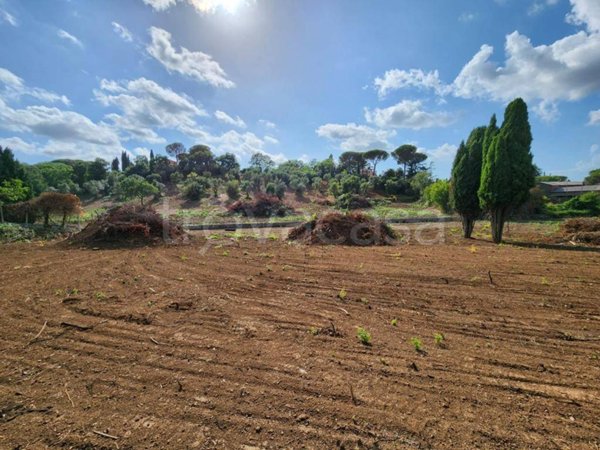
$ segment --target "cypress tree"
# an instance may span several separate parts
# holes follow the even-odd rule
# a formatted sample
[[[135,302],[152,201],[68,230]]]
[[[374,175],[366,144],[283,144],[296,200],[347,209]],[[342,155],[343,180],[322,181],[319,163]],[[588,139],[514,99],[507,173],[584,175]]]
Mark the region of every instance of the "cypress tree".
[[[478,127],[471,132],[466,145],[462,141],[459,148],[453,165],[451,182],[451,201],[453,208],[460,214],[462,221],[463,235],[466,239],[471,237],[475,222],[481,216],[481,210],[478,195],[481,177],[482,157],[484,139],[486,132],[486,127]]]
[[[501,243],[504,225],[511,211],[523,204],[527,200],[529,189],[535,185],[535,170],[530,149],[532,140],[530,125],[528,119],[527,104],[519,98],[509,104],[505,111],[504,120],[501,128],[491,139],[488,147],[485,151],[485,158],[482,169],[479,197],[482,208],[489,212],[491,218],[492,238],[495,243]],[[487,132],[484,141],[491,136]]]

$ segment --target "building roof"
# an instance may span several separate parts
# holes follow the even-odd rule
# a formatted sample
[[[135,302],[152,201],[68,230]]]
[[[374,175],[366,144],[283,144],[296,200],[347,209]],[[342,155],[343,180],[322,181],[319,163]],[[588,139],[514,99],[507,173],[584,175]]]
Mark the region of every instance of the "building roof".
[[[540,184],[547,185],[553,187],[561,187],[578,186],[582,186],[584,185],[583,181],[576,181],[552,182],[548,182],[544,181],[539,183]]]
[[[567,186],[558,188],[553,191],[553,193],[575,193],[596,192],[600,192],[600,185],[582,185],[580,186]]]

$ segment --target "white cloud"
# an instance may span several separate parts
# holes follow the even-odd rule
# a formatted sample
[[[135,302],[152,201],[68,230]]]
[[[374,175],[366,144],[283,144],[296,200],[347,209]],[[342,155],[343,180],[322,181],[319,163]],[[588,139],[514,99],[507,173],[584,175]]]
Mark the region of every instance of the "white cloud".
[[[24,80],[8,70],[0,67],[0,87],[4,87],[0,92],[0,98],[7,100],[18,100],[23,96],[29,96],[49,103],[60,102],[66,105],[70,104],[69,100],[66,96],[57,94],[40,88],[26,86]]]
[[[589,158],[582,160],[578,161],[575,166],[575,171],[586,173],[594,169],[600,168],[600,145],[594,144],[590,147],[589,154]]]
[[[152,27],[149,30],[152,42],[146,48],[147,52],[162,64],[170,72],[176,72],[201,82],[207,83],[216,87],[231,88],[235,87],[235,83],[227,78],[227,74],[215,60],[209,55],[202,52],[195,51],[191,51],[181,46],[179,51],[171,44],[171,34],[162,28]]]
[[[185,0],[199,12],[203,14],[211,14],[216,13],[220,8],[228,12],[235,12],[240,6],[251,3],[255,0]],[[177,2],[183,0],[143,0],[145,4],[150,6],[157,11],[163,11],[175,5]]]
[[[153,81],[143,78],[125,82],[118,82],[110,80],[101,80],[100,89],[94,91],[96,99],[104,106],[116,106],[121,112],[108,114],[106,118],[120,131],[125,133],[125,139],[133,138],[150,143],[165,143],[164,139],[157,134],[155,130],[163,128],[174,129],[192,128],[196,126],[196,116],[207,116],[206,112],[191,99],[183,94],[178,94],[170,89],[162,87]]]
[[[84,48],[82,43],[78,38],[73,35],[62,29],[59,29],[57,32],[58,37],[62,39],[66,40],[80,47],[80,48]]]
[[[454,82],[454,95],[465,98],[488,98],[493,100],[504,101],[520,96],[528,100],[578,100],[600,89],[600,33],[588,34],[582,31],[557,41],[550,45],[533,46],[527,37],[515,32],[507,36],[505,49],[507,58],[503,66],[490,61],[494,48],[488,45],[483,45],[480,50],[463,68]]]
[[[238,115],[234,118],[229,115],[223,111],[217,110],[214,115],[220,121],[227,124],[240,128],[246,128],[246,124]]]
[[[477,14],[476,14],[472,12],[463,12],[458,18],[459,21],[463,23],[467,23],[472,22],[477,18]]]
[[[345,151],[356,151],[367,150],[373,148],[385,148],[389,146],[388,140],[396,135],[395,130],[385,130],[373,128],[365,125],[359,125],[354,123],[342,124],[330,124],[321,125],[316,131],[317,135],[339,144],[341,149]]]
[[[151,6],[154,10],[158,11],[162,11],[167,9],[176,4],[177,0],[143,0],[143,2],[147,5]]]
[[[532,16],[540,14],[542,12],[549,7],[556,5],[559,1],[560,0],[535,0],[531,5],[529,9],[528,10],[528,15]]]
[[[107,125],[103,123],[95,123],[85,116],[75,112],[41,106],[31,106],[21,109],[14,109],[0,99],[0,128],[13,132],[30,134],[47,139],[46,144],[28,143],[18,138],[11,138],[11,143],[16,149],[30,153],[41,154],[56,158],[61,157],[70,157],[86,158],[103,157],[107,158],[119,153],[122,149],[118,134]]]
[[[128,42],[132,42],[133,40],[133,36],[131,32],[124,26],[116,22],[112,22],[113,30],[116,33],[125,41]]]
[[[0,23],[7,23],[13,27],[17,27],[19,24],[16,18],[4,9],[0,9]]]
[[[516,31],[506,36],[504,62],[493,61],[494,48],[486,44],[465,64],[452,84],[443,84],[437,71],[425,72],[419,69],[403,70],[395,69],[387,71],[384,76],[375,80],[375,85],[381,98],[393,90],[410,87],[433,90],[437,96],[451,95],[467,99],[481,98],[505,103],[516,97],[521,97],[534,104],[532,109],[542,120],[551,121],[558,117],[558,101],[577,101],[600,91],[600,0],[571,0],[572,8],[567,21],[580,25],[585,25],[588,31],[580,31],[551,43],[534,46],[528,37]],[[556,0],[537,0],[547,6],[555,5]]]
[[[422,109],[422,102],[418,100],[414,101],[408,100],[403,100],[395,105],[385,108],[365,109],[365,117],[367,122],[375,125],[381,128],[403,128],[418,129],[447,126],[455,121],[455,118],[447,112],[427,112]]]
[[[310,163],[312,159],[308,154],[303,154],[297,159],[300,161],[301,161],[306,164]]]
[[[431,160],[438,161],[448,161],[453,160],[457,150],[457,146],[447,143],[445,143],[434,149],[419,148],[419,151],[426,153]]]
[[[439,95],[444,95],[448,89],[441,81],[437,70],[426,72],[420,69],[411,69],[408,71],[396,69],[392,69],[384,73],[383,77],[377,77],[374,82],[377,91],[380,98],[384,98],[389,92],[400,89],[410,87],[422,89],[430,89]]]
[[[578,25],[586,25],[588,30],[591,32],[600,32],[600,3],[596,0],[570,0],[572,7],[571,13],[567,15],[567,22]]]
[[[279,140],[271,136],[267,135],[265,136],[264,137],[264,141],[267,143],[272,144],[274,145],[279,144]]]
[[[255,153],[261,153],[269,156],[278,164],[286,161],[288,159],[281,153],[272,153],[265,150],[266,144],[268,143],[266,139],[262,139],[251,132],[245,132],[241,133],[235,130],[231,130],[220,135],[214,135],[199,127],[184,129],[180,130],[192,138],[214,148],[217,153],[223,153],[227,152],[232,153],[242,160],[247,160]]]
[[[554,122],[558,119],[560,115],[557,103],[553,101],[543,100],[537,104],[533,106],[532,111],[543,121],[549,123]]]
[[[589,113],[589,120],[588,125],[600,125],[600,108],[599,110],[591,111]]]
[[[274,122],[267,120],[263,119],[259,119],[259,124],[269,129],[276,129],[277,127],[277,126]]]
[[[38,144],[25,142],[25,141],[18,137],[11,137],[9,138],[0,138],[0,146],[6,148],[10,148],[11,150],[29,154],[34,154],[37,152]]]
[[[119,145],[119,139],[115,132],[104,124],[95,124],[87,117],[75,112],[62,110],[53,107],[39,106],[29,106],[23,109],[13,109],[0,99],[0,127],[16,132],[29,133],[47,137],[58,141],[73,142],[86,142],[99,145]]]

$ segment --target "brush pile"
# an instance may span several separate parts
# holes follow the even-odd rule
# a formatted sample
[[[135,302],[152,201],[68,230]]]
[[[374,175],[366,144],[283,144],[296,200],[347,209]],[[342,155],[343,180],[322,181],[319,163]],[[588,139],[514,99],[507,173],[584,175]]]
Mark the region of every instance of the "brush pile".
[[[69,241],[76,244],[95,245],[102,244],[141,245],[155,244],[163,242],[182,242],[188,237],[181,226],[164,218],[153,208],[149,206],[140,206],[127,204],[112,208],[95,220],[91,222],[81,231],[72,236]]]
[[[283,217],[292,209],[287,206],[276,196],[259,193],[252,200],[239,200],[233,203],[228,207],[228,211],[232,213],[238,213],[246,217]]]
[[[600,245],[600,218],[579,218],[575,219],[569,219],[563,222],[561,226],[563,236],[570,241],[578,243],[596,245]]]
[[[297,227],[289,233],[288,239],[300,241],[309,244],[340,245],[366,246],[379,245],[390,245],[394,243],[395,234],[389,226],[383,222],[372,218],[362,213],[354,212],[344,214],[336,212],[332,212]]]

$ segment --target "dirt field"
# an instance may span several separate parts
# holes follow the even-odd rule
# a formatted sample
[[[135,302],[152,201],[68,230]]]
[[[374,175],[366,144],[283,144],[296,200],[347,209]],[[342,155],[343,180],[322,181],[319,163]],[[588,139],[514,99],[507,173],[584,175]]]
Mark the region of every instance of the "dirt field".
[[[307,247],[273,239],[215,239],[207,250],[203,239],[189,246],[114,250],[68,249],[55,245],[17,244],[0,247],[0,449],[132,449],[379,448],[383,449],[478,448],[600,449],[600,253],[524,248],[455,239],[433,246],[416,244],[375,248]],[[361,344],[356,336],[359,325],[372,335],[371,346]],[[417,353],[410,338],[420,338],[424,350]],[[437,346],[433,334],[441,333],[446,338]]]

